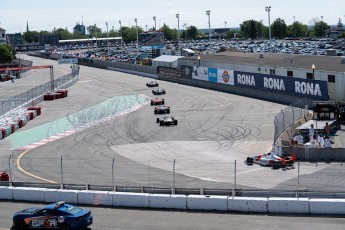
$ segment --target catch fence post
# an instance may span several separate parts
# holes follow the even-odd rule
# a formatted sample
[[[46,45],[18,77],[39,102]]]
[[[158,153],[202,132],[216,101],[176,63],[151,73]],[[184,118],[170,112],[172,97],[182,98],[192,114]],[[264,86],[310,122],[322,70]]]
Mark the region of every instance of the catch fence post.
[[[62,162],[63,164],[62,159],[63,161],[62,156],[61,154],[60,162],[60,166],[61,180],[60,189],[63,189],[64,185],[63,187],[63,167]]]
[[[298,162],[298,180],[297,193],[297,197],[299,200],[299,196],[300,184],[300,162]]]
[[[232,191],[232,195],[233,199],[235,195],[236,197],[236,188],[237,178],[236,174],[237,172],[236,165],[236,161],[235,159],[234,166],[234,189]]]
[[[9,169],[8,167],[9,175],[9,186],[12,187],[12,182],[11,167],[11,158],[12,154],[9,158]]]
[[[113,158],[112,165],[112,184],[113,190],[115,193],[116,189],[114,181],[114,168],[115,158]]]
[[[176,185],[175,174],[175,169],[176,159],[174,159],[173,164],[173,187],[172,194],[175,194]]]

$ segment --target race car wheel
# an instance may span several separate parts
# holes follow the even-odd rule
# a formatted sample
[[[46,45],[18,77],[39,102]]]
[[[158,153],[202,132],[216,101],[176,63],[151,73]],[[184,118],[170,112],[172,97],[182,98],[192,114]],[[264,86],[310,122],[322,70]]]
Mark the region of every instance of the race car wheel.
[[[61,230],[71,230],[71,227],[67,224],[63,224],[58,228]]]
[[[153,90],[152,91],[152,92],[155,96],[155,91]]]
[[[164,105],[165,103],[163,98],[161,104]]]
[[[179,123],[178,122],[177,120],[174,120],[174,124],[175,126]]]
[[[156,123],[159,123],[160,121],[160,119],[158,117],[156,120]]]
[[[168,109],[167,112],[167,114],[170,114],[170,109]]]
[[[153,101],[151,101],[151,107],[153,105]]]
[[[154,114],[157,114],[157,110],[154,110]]]
[[[164,125],[164,121],[160,121],[160,126],[163,126]]]
[[[281,167],[280,163],[276,162],[274,162],[272,166],[273,169],[277,169],[281,168]]]
[[[20,219],[18,220],[16,220],[15,225],[16,225],[16,229],[20,230],[24,230],[28,228],[27,227],[24,221],[25,220]]]
[[[254,159],[251,157],[247,157],[246,163],[249,165],[252,165],[254,163]]]
[[[148,87],[149,85],[147,82],[146,86]]]

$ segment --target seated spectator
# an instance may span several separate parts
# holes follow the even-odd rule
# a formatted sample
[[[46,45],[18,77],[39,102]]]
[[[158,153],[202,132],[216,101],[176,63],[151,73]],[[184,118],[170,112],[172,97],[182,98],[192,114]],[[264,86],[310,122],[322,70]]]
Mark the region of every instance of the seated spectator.
[[[325,139],[324,147],[327,148],[332,148],[332,143],[328,136],[326,136]]]
[[[298,144],[303,144],[304,143],[304,139],[300,132],[298,132],[295,138],[295,140],[297,143]]]

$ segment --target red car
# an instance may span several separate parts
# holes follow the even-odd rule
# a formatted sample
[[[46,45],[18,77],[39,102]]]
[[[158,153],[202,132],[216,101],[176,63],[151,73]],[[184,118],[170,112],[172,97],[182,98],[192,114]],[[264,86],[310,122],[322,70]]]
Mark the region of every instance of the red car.
[[[4,172],[1,172],[0,175],[0,181],[9,181],[9,177],[8,173]]]
[[[164,105],[164,99],[154,98],[156,99],[152,99],[151,101],[151,105]]]
[[[154,113],[155,114],[170,114],[170,107],[168,106],[162,106],[164,105],[156,107],[155,106]]]

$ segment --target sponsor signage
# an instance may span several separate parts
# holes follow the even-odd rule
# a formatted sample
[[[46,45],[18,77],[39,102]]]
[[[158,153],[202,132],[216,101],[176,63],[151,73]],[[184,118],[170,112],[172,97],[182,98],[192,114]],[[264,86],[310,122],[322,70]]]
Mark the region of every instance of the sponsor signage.
[[[69,59],[58,59],[58,63],[59,65],[62,64],[78,64],[78,59],[76,58],[73,58]]]
[[[194,71],[194,67],[192,66],[181,65],[180,68],[181,77],[184,78],[188,79],[192,79],[193,71]]]
[[[199,67],[195,66],[193,68],[194,70],[192,76],[193,79],[199,80],[208,81],[208,67],[204,67],[200,66]]]
[[[316,80],[302,79],[290,77],[275,76],[269,75],[244,72],[234,71],[235,79],[235,85],[245,87],[256,88],[260,89],[267,90],[279,93],[291,94],[295,96],[299,96],[317,99],[322,100],[328,100],[328,93],[327,82],[323,81]]]
[[[217,72],[218,72],[216,68],[208,68],[208,80],[209,82],[213,82],[217,83]]]
[[[233,70],[219,69],[218,68],[217,82],[223,84],[234,85],[235,81],[234,83],[234,72]]]

